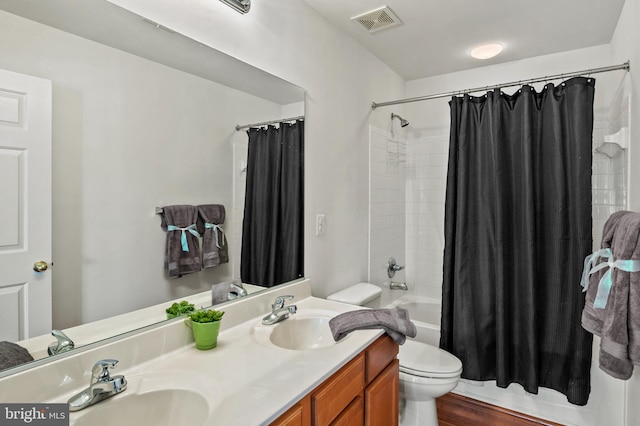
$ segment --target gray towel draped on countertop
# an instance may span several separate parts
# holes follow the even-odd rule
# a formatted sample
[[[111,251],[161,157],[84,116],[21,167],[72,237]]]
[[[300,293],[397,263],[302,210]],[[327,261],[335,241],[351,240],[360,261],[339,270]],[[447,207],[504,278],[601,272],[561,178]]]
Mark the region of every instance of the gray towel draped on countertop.
[[[364,329],[382,329],[398,344],[403,344],[407,337],[415,337],[417,333],[417,329],[410,319],[407,309],[397,307],[389,309],[367,309],[352,311],[337,315],[337,316],[328,321],[335,341],[339,341],[352,331]]]

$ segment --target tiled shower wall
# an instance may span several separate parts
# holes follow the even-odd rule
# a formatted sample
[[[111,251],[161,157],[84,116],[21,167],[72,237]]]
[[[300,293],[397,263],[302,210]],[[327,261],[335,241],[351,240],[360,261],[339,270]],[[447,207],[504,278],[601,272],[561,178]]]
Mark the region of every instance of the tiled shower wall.
[[[600,247],[604,223],[613,212],[626,209],[627,205],[628,155],[626,149],[619,151],[610,157],[602,153],[594,152],[593,156],[592,177],[592,198],[593,244],[594,250]],[[625,77],[615,96],[608,113],[598,114],[604,118],[598,118],[594,121],[593,138],[594,150],[604,142],[605,135],[615,134],[622,129],[629,129],[630,101],[628,79]],[[629,145],[629,133],[626,132],[626,146]]]
[[[405,254],[405,245],[406,225],[405,221],[406,205],[405,175],[406,171],[406,142],[403,138],[394,136],[392,132],[370,126],[370,153],[369,157],[370,171],[370,221],[369,244],[369,282],[384,286],[388,286],[390,280],[386,274],[389,257],[394,257],[397,263],[404,266],[408,263]],[[394,275],[393,281],[405,282],[405,271],[400,271]]]
[[[417,295],[437,299],[441,299],[441,291],[443,267],[444,235],[444,210],[449,138],[447,128],[434,135],[407,139],[407,156],[408,160],[406,185],[407,193],[407,282]]]

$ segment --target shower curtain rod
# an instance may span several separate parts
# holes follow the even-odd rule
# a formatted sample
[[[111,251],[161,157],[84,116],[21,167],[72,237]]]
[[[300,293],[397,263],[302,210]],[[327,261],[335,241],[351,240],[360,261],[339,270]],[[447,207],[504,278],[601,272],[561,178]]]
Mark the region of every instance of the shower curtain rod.
[[[244,125],[236,125],[235,130],[239,131],[243,129],[254,127],[258,127],[266,125],[281,123],[291,121],[304,120],[305,116],[298,116],[296,117],[288,118],[277,120],[268,121],[264,122]]]
[[[471,93],[491,90],[499,88],[518,86],[526,84],[541,82],[551,80],[567,78],[606,72],[620,70],[630,71],[630,61],[627,62],[617,65],[610,66],[569,73],[565,73],[542,77],[525,80],[516,81],[495,85],[479,87],[470,89],[430,95],[377,103],[372,101],[372,109],[379,107],[421,101],[454,96]]]

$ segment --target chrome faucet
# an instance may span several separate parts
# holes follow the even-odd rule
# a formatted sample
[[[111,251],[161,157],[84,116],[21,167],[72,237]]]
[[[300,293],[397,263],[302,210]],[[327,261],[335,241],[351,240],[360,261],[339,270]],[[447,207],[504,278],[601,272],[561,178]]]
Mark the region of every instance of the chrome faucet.
[[[57,340],[48,346],[48,353],[50,356],[65,352],[70,350],[74,348],[74,342],[60,330],[54,329],[51,333]]]
[[[241,283],[235,284],[237,283],[230,283],[230,288],[231,290],[229,291],[227,296],[228,300],[233,300],[242,297],[246,296],[248,294],[247,290],[243,288]]]
[[[123,375],[111,377],[109,373],[109,369],[114,367],[118,364],[118,360],[107,359],[98,361],[92,368],[92,375],[89,387],[74,396],[68,400],[69,407],[69,411],[78,411],[124,391],[127,386],[127,381]]]
[[[290,314],[295,314],[297,311],[297,306],[293,305],[285,306],[285,301],[295,298],[291,295],[286,295],[284,296],[277,296],[272,306],[272,312],[263,318],[262,324],[267,325],[272,325],[276,323],[280,322],[288,318]]]

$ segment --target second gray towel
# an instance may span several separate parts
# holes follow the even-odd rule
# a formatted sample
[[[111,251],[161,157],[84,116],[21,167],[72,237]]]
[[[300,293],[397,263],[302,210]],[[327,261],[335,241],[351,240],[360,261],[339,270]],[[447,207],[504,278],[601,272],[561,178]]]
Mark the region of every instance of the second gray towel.
[[[352,331],[363,329],[382,329],[398,344],[403,344],[407,337],[415,337],[417,333],[417,329],[410,319],[408,311],[405,309],[396,307],[391,309],[381,309],[373,310],[371,309],[352,311],[341,314],[331,319],[329,324],[335,341],[339,341]]]
[[[225,221],[225,206],[218,204],[210,204],[206,205],[198,205],[198,220],[197,227],[199,232],[203,235],[202,256],[202,266],[205,268],[214,267],[229,261],[227,239],[221,226]]]

